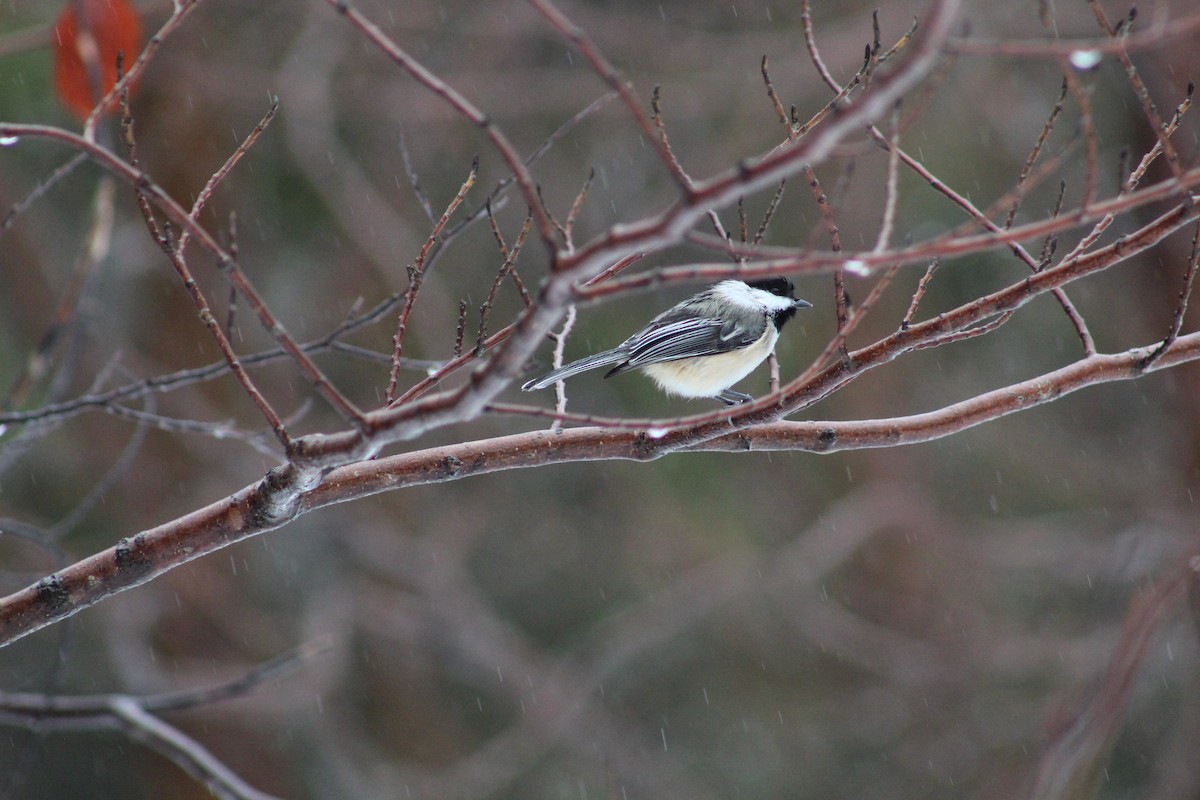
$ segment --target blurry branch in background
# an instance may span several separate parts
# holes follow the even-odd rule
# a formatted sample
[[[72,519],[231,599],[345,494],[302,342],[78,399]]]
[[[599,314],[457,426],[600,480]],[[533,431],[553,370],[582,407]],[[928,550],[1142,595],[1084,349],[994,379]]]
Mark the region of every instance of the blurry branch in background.
[[[1154,638],[1187,596],[1194,596],[1200,585],[1200,554],[1193,553],[1182,559],[1160,580],[1141,591],[1131,602],[1123,623],[1120,637],[1106,671],[1087,695],[1059,711],[1043,745],[1029,797],[1033,800],[1094,797],[1104,781],[1110,753],[1116,741],[1137,673]],[[1193,626],[1198,622],[1194,606],[1191,610]]]
[[[0,400],[0,409],[10,409],[24,405],[34,389],[42,384],[57,357],[59,372],[52,380],[48,399],[52,402],[60,397],[66,390],[73,372],[72,350],[81,332],[79,322],[79,303],[85,292],[85,287],[96,267],[109,253],[115,216],[115,183],[107,176],[97,184],[93,205],[93,215],[84,250],[77,259],[71,279],[61,297],[50,324],[42,335],[37,347],[26,360],[23,371],[18,374]],[[47,183],[56,182],[63,169],[59,168]],[[14,219],[21,205],[13,209]],[[76,157],[66,163],[76,165]]]
[[[1114,27],[1092,3],[1105,37],[1071,50],[1047,43],[1037,55],[1055,59],[1064,71],[1061,91],[1010,190],[989,208],[980,208],[905,148],[905,131],[922,103],[901,102],[943,78],[952,54],[1021,54],[1034,45],[995,43],[991,52],[950,36],[960,23],[957,0],[939,0],[886,50],[876,20],[859,69],[843,84],[823,60],[807,2],[802,5],[805,44],[813,67],[833,96],[806,121],[780,99],[764,56],[761,74],[776,117],[787,128],[778,144],[759,155],[729,154],[728,169],[704,180],[688,175],[668,137],[669,117],[657,86],[647,107],[591,38],[547,0],[531,3],[560,41],[578,51],[607,91],[525,159],[491,117],[413,57],[346,0],[328,0],[354,33],[483,134],[510,174],[484,201],[449,224],[479,177],[478,158],[438,218],[402,143],[404,168],[429,224],[428,236],[410,263],[405,287],[360,313],[357,306],[328,336],[299,343],[239,265],[236,244],[225,246],[199,220],[207,201],[273,119],[276,102],[186,210],[135,159],[134,119],[123,122],[128,158],[95,140],[93,112],[82,135],[49,126],[0,122],[0,140],[11,147],[41,138],[76,151],[68,165],[87,158],[135,191],[147,229],[168,260],[224,362],[108,388],[103,380],[75,399],[48,398],[42,406],[20,409],[39,373],[36,352],[0,416],[0,426],[33,432],[95,409],[174,432],[255,440],[228,426],[160,418],[149,403],[154,395],[233,375],[283,451],[283,462],[255,483],[192,513],[142,531],[0,600],[0,645],[6,644],[195,558],[285,525],[307,511],[381,492],[512,469],[600,459],[652,460],[673,453],[789,450],[822,453],[929,441],[1108,382],[1131,379],[1200,359],[1200,334],[1182,332],[1200,249],[1198,226],[1164,339],[1099,354],[1083,315],[1065,294],[1065,285],[1122,265],[1196,222],[1200,168],[1189,165],[1173,139],[1191,105],[1192,87],[1165,121],[1127,52],[1163,39],[1129,33],[1133,16]],[[553,408],[499,401],[548,338],[559,361],[578,307],[663,285],[778,275],[830,274],[837,327],[812,365],[746,405],[670,419],[632,419],[568,412],[562,393]],[[789,419],[867,374],[916,352],[990,334],[1043,294],[1053,296],[1075,330],[1079,353],[1052,371],[923,413],[884,419],[827,422]],[[563,132],[614,96],[622,102],[631,124],[651,145],[677,196],[657,214],[614,222],[598,236],[577,242],[575,224],[588,198],[590,173],[565,212],[555,213],[531,171],[532,162]],[[439,358],[413,359],[406,341],[425,274],[464,227],[488,220],[498,253],[480,286],[473,343],[466,299],[443,325],[454,332],[452,351]],[[1088,89],[1080,85],[1078,48],[1118,54],[1155,140],[1109,197],[1101,193],[1099,146]],[[836,191],[827,194],[819,171],[843,147],[886,152],[882,219],[870,250],[848,251],[839,231]],[[921,320],[921,302],[946,261],[998,250],[1010,252],[1026,275]],[[204,753],[144,716],[162,706],[125,697],[76,702],[77,715],[154,741],[211,783],[218,773]],[[286,359],[341,419],[341,428],[294,436],[253,370]],[[271,351],[239,354],[189,262],[188,244],[210,261],[276,344]],[[790,180],[800,175],[809,183],[827,250],[762,244]],[[916,242],[896,229],[904,170],[958,209],[960,226]],[[1082,191],[1063,182],[1052,212],[1017,223],[1025,195],[1069,164],[1077,143],[1051,143],[1069,101],[1078,113],[1084,165]],[[319,352],[370,358],[388,368],[380,407],[363,411],[316,364]],[[529,431],[388,455],[382,450],[488,414],[528,420]],[[907,266],[923,269],[892,334],[851,347],[869,312],[880,316]],[[698,244],[720,254],[719,262],[631,271],[642,258],[682,243]],[[98,109],[120,95],[194,3],[183,3]],[[347,333],[378,325],[393,330],[391,353],[365,351],[343,341]],[[510,183],[526,206],[522,224],[510,241],[496,213]],[[527,242],[531,231],[545,249],[541,289],[532,294]],[[494,320],[497,296],[510,281],[521,305],[507,320]],[[745,198],[773,192],[756,230],[747,216]],[[1145,641],[1122,645],[1124,675],[1137,668]],[[50,697],[37,713],[42,722],[69,707]],[[850,302],[848,282],[873,280],[859,303]],[[1170,603],[1163,601],[1130,613],[1160,619]],[[36,190],[5,217],[4,227],[45,192]],[[1147,182],[1151,165],[1165,159],[1169,176]],[[720,212],[737,207],[736,233],[729,233]],[[68,291],[61,314],[70,317],[76,295]],[[424,376],[405,386],[405,370],[421,370]],[[1059,242],[1070,235],[1079,240],[1059,256]],[[20,704],[10,696],[0,702],[13,715]],[[1118,220],[1120,236],[1104,239]]]
[[[711,620],[712,616],[761,597],[769,606],[786,606],[795,598],[819,595],[823,583],[853,558],[857,549],[899,524],[915,530],[935,530],[941,522],[931,504],[905,486],[883,482],[850,494],[829,508],[825,523],[812,525],[779,550],[761,554],[724,555],[690,567],[647,601],[590,629],[564,653],[547,654],[529,634],[506,626],[486,604],[474,600],[469,569],[453,558],[430,562],[386,550],[363,553],[386,575],[417,586],[422,615],[435,620],[438,642],[465,671],[523,677],[505,681],[496,689],[513,705],[536,703],[539,712],[520,715],[509,727],[447,767],[406,767],[405,784],[413,783],[418,797],[487,797],[499,791],[532,764],[564,746],[586,753],[601,748],[613,762],[625,764],[648,797],[714,798],[718,795],[698,781],[694,772],[677,766],[646,765],[645,752],[662,746],[644,732],[623,726],[596,688],[619,683],[623,671]],[[856,668],[883,675],[903,686],[935,687],[948,668],[924,642],[879,629],[833,602],[797,625],[795,637],[839,653]],[[384,632],[405,625],[397,619],[413,612],[391,606],[367,624]],[[409,565],[416,559],[437,566],[415,571]],[[903,658],[881,658],[883,652],[903,652]]]
[[[51,695],[0,691],[0,720],[39,731],[118,730],[165,756],[206,787],[217,797],[244,800],[267,800],[272,797],[249,786],[197,741],[160,718],[161,714],[203,707],[245,695],[267,682],[276,680],[302,667],[332,647],[332,642],[325,636],[263,664],[234,679],[212,687],[140,697],[124,694],[88,695]]]

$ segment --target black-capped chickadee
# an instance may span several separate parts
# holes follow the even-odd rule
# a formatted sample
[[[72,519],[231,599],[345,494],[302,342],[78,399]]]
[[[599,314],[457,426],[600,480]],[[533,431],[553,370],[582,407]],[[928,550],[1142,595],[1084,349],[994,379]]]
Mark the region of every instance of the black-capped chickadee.
[[[522,385],[524,391],[537,390],[584,371],[613,364],[604,379],[639,367],[666,393],[690,398],[711,397],[731,405],[752,400],[750,396],[729,388],[752,372],[774,349],[781,328],[799,309],[812,307],[809,302],[795,297],[793,283],[784,277],[755,281],[723,280],[655,317],[648,325],[612,349],[573,362]]]

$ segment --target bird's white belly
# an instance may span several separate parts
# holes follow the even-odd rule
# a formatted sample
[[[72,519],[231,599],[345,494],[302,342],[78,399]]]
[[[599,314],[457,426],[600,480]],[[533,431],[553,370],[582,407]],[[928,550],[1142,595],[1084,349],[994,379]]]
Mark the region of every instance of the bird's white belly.
[[[643,366],[642,370],[666,393],[685,397],[712,397],[727,389],[750,374],[772,351],[778,338],[778,332],[773,325],[768,325],[767,331],[758,341],[744,349],[715,355],[664,362]]]

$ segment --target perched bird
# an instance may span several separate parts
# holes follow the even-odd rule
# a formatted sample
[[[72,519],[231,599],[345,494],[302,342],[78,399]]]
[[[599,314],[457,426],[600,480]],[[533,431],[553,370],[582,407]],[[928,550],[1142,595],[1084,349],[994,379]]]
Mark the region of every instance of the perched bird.
[[[711,397],[731,405],[752,400],[750,395],[730,390],[731,386],[745,377],[773,351],[781,328],[799,309],[811,307],[811,303],[795,297],[793,283],[785,278],[771,278],[757,281],[723,280],[655,317],[649,324],[614,348],[578,360],[522,385],[523,391],[539,390],[578,373],[603,366],[614,365],[603,377],[607,378],[634,369],[641,369],[666,393],[690,398]]]

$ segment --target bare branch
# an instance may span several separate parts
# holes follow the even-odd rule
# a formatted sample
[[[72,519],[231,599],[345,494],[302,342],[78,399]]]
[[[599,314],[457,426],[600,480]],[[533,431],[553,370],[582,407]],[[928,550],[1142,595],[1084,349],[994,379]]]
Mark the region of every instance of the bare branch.
[[[685,194],[690,193],[692,186],[691,180],[670,152],[664,137],[656,135],[659,129],[646,115],[641,104],[629,84],[623,81],[615,69],[583,29],[573,22],[548,0],[530,0],[531,4],[556,31],[565,38],[582,54],[594,71],[624,103],[627,111],[648,141],[654,142],[658,155],[679,187]]]
[[[346,0],[327,0],[331,7],[345,18],[366,38],[420,84],[447,102],[453,109],[482,130],[499,152],[513,175],[529,207],[533,209],[542,239],[552,251],[553,229],[545,215],[540,212],[535,183],[516,150],[491,119],[451,86],[447,84],[402,49]]]
[[[1184,274],[1183,286],[1180,291],[1168,333],[1162,342],[1145,358],[1144,367],[1148,368],[1165,353],[1178,337],[1187,308],[1194,280],[1200,260],[1200,222],[1194,230],[1191,246],[1191,253]]]
[[[240,160],[246,154],[276,115],[279,107],[278,97],[272,97],[270,107],[264,116],[226,161],[208,180],[194,202],[190,214],[197,221],[201,212],[217,187],[233,169]],[[180,235],[177,247],[182,251],[186,248],[189,238],[189,232],[185,228]],[[231,250],[231,255],[236,259],[236,253]]]
[[[423,282],[426,260],[451,216],[461,203],[477,178],[479,167],[479,160],[477,155],[473,160],[467,177],[440,217],[434,225],[412,265],[408,267],[408,285],[404,295],[404,304],[398,319],[396,331],[393,340],[393,350],[392,365],[385,394],[385,403],[389,405],[394,402],[402,363],[405,337],[409,320]]]

